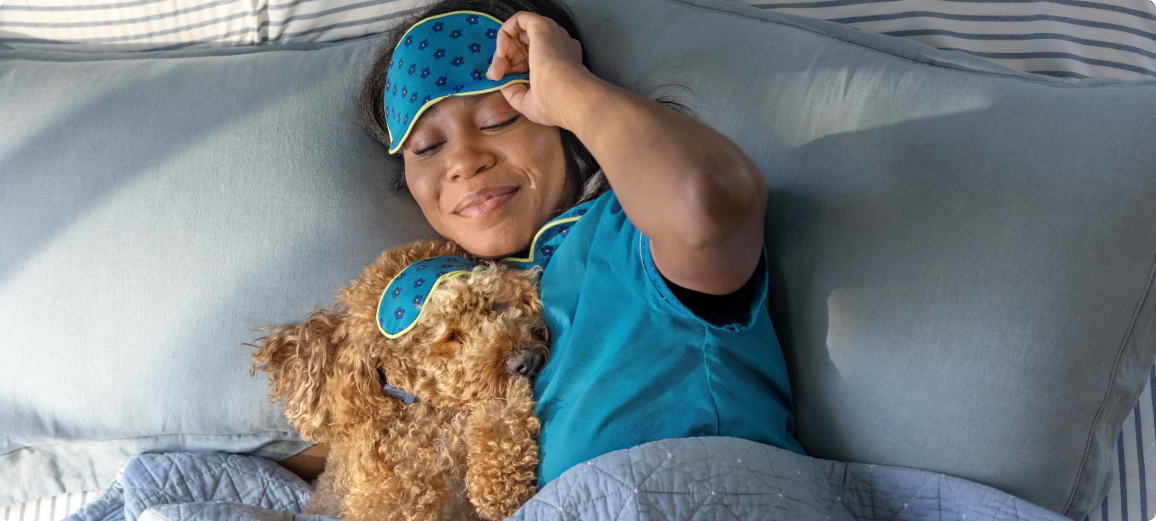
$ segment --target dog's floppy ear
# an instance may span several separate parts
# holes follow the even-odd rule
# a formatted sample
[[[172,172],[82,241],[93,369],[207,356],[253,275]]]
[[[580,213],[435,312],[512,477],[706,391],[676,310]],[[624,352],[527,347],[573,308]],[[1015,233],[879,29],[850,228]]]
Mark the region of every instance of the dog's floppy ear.
[[[286,417],[307,441],[326,441],[355,415],[357,410],[367,408],[370,404],[364,402],[381,393],[374,386],[377,380],[374,368],[350,349],[342,349],[346,335],[343,326],[346,316],[324,310],[311,313],[306,321],[297,325],[285,325],[268,331],[272,334],[257,340],[253,346],[259,348],[253,356],[252,375],[257,369],[270,372],[271,402],[283,400]]]
[[[533,401],[531,388],[527,380],[520,378],[510,380],[505,399],[498,398],[478,404],[471,410],[467,420],[465,440],[468,450],[468,465],[466,477],[467,495],[483,519],[500,520],[510,516],[535,494],[537,480],[538,448],[535,441],[540,429],[540,422],[533,414]]]

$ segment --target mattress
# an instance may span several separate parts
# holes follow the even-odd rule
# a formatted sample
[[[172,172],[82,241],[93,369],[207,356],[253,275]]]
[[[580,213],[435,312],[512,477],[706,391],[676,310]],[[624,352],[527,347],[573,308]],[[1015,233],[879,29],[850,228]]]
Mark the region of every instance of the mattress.
[[[1136,79],[1156,77],[1156,0],[1123,0],[1113,3],[1072,0],[834,0],[779,2],[742,0],[756,8],[832,20],[866,31],[914,39],[934,47],[977,55],[1013,69],[1076,80],[1091,77]],[[344,40],[383,31],[417,10],[421,0],[287,0],[279,4],[260,0],[141,0],[114,2],[107,0],[0,0],[0,44],[18,48],[66,49],[76,51],[143,50]],[[1156,518],[1156,504],[1150,504],[1156,478],[1145,471],[1156,467],[1156,399],[1156,368],[1152,367],[1149,384],[1117,436],[1116,481],[1098,509],[1086,521],[1145,521]],[[20,505],[0,506],[0,521],[62,519],[96,496],[96,490],[43,498]]]

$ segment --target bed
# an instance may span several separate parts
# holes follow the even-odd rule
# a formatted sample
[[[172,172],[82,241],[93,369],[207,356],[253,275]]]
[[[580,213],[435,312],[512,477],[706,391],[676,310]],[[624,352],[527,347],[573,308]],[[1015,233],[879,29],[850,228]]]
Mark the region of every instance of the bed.
[[[976,58],[999,65],[983,74],[1001,75],[1004,67],[1028,73],[1016,79],[1029,83],[1033,75],[1078,86],[1122,79],[1155,94],[1150,78],[1156,78],[1156,5],[1146,0],[1110,4],[1078,1],[1038,2],[897,0],[876,2],[834,1],[732,4],[719,12],[740,17],[760,17],[759,13],[783,14],[803,28],[808,17],[837,22],[853,30],[912,40],[948,52],[932,55],[939,65],[979,69]],[[133,53],[160,51],[207,57],[228,55],[228,49],[273,45],[303,52],[319,42],[344,43],[387,30],[394,21],[418,9],[417,2],[310,0],[273,4],[227,1],[184,3],[139,1],[118,3],[6,0],[0,6],[0,44],[25,53],[20,59],[31,60],[60,51],[91,54],[67,62],[80,67],[102,60],[133,60]],[[1156,429],[1154,425],[1156,369],[1151,363],[1156,346],[1144,345],[1128,356],[1148,356],[1144,371],[1133,370],[1123,390],[1107,390],[1113,410],[1108,416],[1124,418],[1110,427],[1113,433],[1098,435],[1114,445],[1101,455],[1096,475],[1110,476],[1110,484],[1083,519],[1092,521],[1153,519],[1156,506],[1149,507],[1151,477],[1144,472],[1156,462]],[[413,239],[430,234],[411,206],[384,222],[367,195],[347,210],[317,209],[309,223],[337,215],[340,222],[363,220],[374,225],[357,231],[325,230],[342,236],[319,247],[319,252],[373,234],[373,226],[388,228],[393,241]],[[0,520],[61,519],[92,500],[106,483],[72,478],[64,470],[58,480],[65,492],[0,507]],[[80,212],[3,236],[10,251],[4,258],[0,299],[9,317],[19,316],[15,296],[30,294],[16,286],[31,257],[44,254],[52,244],[26,248],[10,246],[34,241],[31,234],[53,234]],[[319,297],[344,284],[344,276],[381,248],[372,245],[340,255],[335,267],[316,282],[277,298],[284,317],[298,316],[328,302]],[[275,425],[265,415],[258,423],[266,436],[225,447],[231,450],[280,459],[300,449],[301,444],[284,425]],[[349,191],[350,187],[304,180],[274,195],[292,204],[319,205]],[[222,312],[254,323],[229,325],[232,337],[244,339],[249,327],[269,326],[273,317],[244,310],[253,300],[222,307]],[[805,328],[789,325],[794,303],[786,302],[774,311],[790,342],[806,340]],[[222,449],[220,443],[177,429],[183,439],[172,446],[192,450]],[[151,236],[155,247],[190,241],[211,252],[215,247],[214,237],[169,237]],[[14,457],[29,441],[8,439],[7,465],[17,469],[35,464]],[[65,407],[48,432],[69,433],[68,417],[83,413]],[[22,178],[0,182],[9,193],[44,188]],[[272,263],[289,280],[311,275],[292,263]],[[823,24],[821,30],[865,48],[878,40],[858,41],[853,33],[838,33]],[[239,396],[261,396],[261,382],[238,383]],[[159,168],[171,159],[161,154],[140,160],[140,169]],[[626,83],[637,81],[625,64],[606,67]],[[290,255],[272,239],[254,238],[252,245]],[[212,200],[204,195],[183,214],[215,220],[194,207]],[[131,193],[148,201],[152,191],[146,178]],[[3,403],[11,411],[35,400],[22,395]],[[330,199],[293,199],[304,190],[321,191]],[[584,6],[580,16],[594,21],[605,8]],[[787,198],[776,202],[787,208],[806,207],[808,200]],[[28,355],[9,343],[9,359],[27,360]],[[103,102],[131,107],[136,99],[103,98]],[[840,305],[839,295],[831,292],[825,305],[832,311]],[[799,420],[837,416],[838,411],[820,411]],[[95,180],[87,187],[81,177],[79,191],[102,191]],[[251,280],[230,280],[232,287],[253,289]],[[380,185],[373,185],[370,196],[390,199]],[[105,283],[130,275],[114,271],[103,276]],[[369,165],[381,157],[370,153],[355,160]],[[24,130],[32,137],[46,130],[31,124]],[[928,59],[902,54],[912,48],[892,52],[914,62]],[[155,286],[143,283],[132,290],[155,293]],[[24,165],[44,159],[36,154],[22,157]],[[336,158],[324,157],[312,165],[319,169]],[[190,187],[206,194],[213,187],[192,183]],[[104,306],[125,306],[124,300],[97,302]],[[726,119],[736,133],[750,128]],[[877,447],[860,453],[889,457]],[[194,279],[179,279],[196,295]],[[1150,105],[1137,105],[1142,114],[1153,116]],[[794,363],[803,366],[811,362],[796,353]],[[840,453],[828,446],[818,448],[830,456]],[[98,141],[90,146],[113,146],[116,141]],[[215,277],[210,265],[198,277]],[[109,263],[117,260],[111,249],[103,258]],[[234,360],[244,360],[244,349],[234,351]],[[316,86],[306,82],[293,88],[308,90]],[[791,294],[791,283],[780,283],[784,293]],[[267,173],[253,158],[253,171]],[[650,80],[674,74],[660,70]],[[124,376],[104,369],[103,377]],[[149,309],[127,307],[147,316]],[[11,71],[0,80],[19,78]],[[8,164],[0,147],[0,165]],[[102,211],[95,203],[86,211]],[[757,143],[742,143],[759,151]],[[802,262],[785,257],[782,263]],[[118,197],[113,191],[100,196]]]

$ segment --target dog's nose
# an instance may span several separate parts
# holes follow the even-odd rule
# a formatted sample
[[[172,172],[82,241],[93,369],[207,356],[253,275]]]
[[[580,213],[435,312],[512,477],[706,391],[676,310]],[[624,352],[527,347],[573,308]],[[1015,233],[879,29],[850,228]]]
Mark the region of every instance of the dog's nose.
[[[531,379],[537,376],[545,364],[545,355],[537,350],[529,349],[513,355],[507,362],[507,369],[513,374],[521,375]]]

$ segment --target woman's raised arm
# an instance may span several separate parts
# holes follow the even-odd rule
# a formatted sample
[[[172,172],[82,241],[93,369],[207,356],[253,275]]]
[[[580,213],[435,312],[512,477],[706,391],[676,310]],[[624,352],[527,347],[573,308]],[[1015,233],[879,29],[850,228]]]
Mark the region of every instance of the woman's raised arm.
[[[755,270],[761,253],[766,187],[763,176],[735,144],[711,128],[687,116],[597,78],[581,65],[581,47],[560,27],[549,19],[522,11],[505,21],[498,35],[497,50],[488,74],[492,80],[505,74],[529,71],[532,88],[517,83],[501,90],[510,105],[534,122],[562,127],[574,132],[599,162],[624,210],[638,229],[650,239],[653,259],[665,278],[682,287],[709,294],[728,294],[741,288]]]

